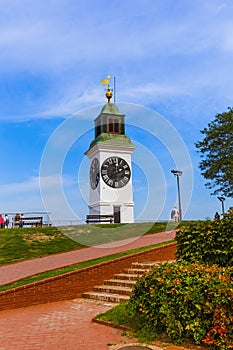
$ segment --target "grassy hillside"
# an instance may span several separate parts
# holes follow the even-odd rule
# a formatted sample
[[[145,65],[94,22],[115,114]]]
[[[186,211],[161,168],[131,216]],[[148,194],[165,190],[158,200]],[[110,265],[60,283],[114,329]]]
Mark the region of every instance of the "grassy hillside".
[[[169,225],[166,222],[162,223],[147,223],[120,225],[92,225],[70,226],[57,228],[55,227],[43,227],[25,228],[21,229],[17,228],[13,229],[0,229],[0,266],[7,264],[16,262],[37,257],[41,257],[56,253],[64,252],[76,249],[80,249],[86,246],[106,243],[122,239],[140,236],[146,234],[164,231],[176,227],[171,223]]]
[[[57,228],[53,227],[40,228],[39,228],[11,229],[0,229],[0,266],[11,263],[33,258],[38,257],[42,257],[51,254],[68,251],[75,249],[83,248],[84,246],[70,239],[59,231]]]

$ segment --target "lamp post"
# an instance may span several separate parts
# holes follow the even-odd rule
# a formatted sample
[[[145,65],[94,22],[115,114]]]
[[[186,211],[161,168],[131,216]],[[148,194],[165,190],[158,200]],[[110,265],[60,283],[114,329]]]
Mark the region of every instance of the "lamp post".
[[[183,173],[182,171],[178,170],[171,170],[171,173],[175,174],[173,175],[177,177],[177,183],[178,193],[178,197],[179,213],[179,222],[182,221],[182,212],[181,203],[180,188],[179,178]]]
[[[224,204],[225,198],[224,197],[218,197],[218,198],[222,205],[222,216],[225,212],[224,208]]]

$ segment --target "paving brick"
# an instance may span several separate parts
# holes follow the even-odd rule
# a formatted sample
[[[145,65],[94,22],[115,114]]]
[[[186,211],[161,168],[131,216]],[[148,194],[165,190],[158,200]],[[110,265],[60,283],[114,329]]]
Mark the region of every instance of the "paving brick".
[[[97,324],[91,321],[93,317],[100,313],[104,312],[113,306],[112,304],[103,302],[85,299],[77,299],[69,301],[52,303],[13,310],[2,311],[0,314],[0,350],[35,350],[39,349],[54,350],[94,350],[109,350],[109,344],[123,344],[132,343],[132,339],[122,335],[122,331],[117,329]]]

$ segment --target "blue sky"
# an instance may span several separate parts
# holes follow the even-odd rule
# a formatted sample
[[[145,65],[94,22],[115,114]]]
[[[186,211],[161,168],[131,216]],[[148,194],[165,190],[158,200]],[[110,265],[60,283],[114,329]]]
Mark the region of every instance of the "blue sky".
[[[124,1],[82,0],[0,0],[0,117],[1,121],[0,140],[2,159],[0,189],[1,193],[0,212],[52,211],[55,219],[84,219],[88,211],[88,161],[84,154],[93,138],[93,121],[105,103],[104,88],[99,82],[107,75],[116,76],[117,82],[116,99],[121,112],[126,114],[127,132],[138,147],[133,157],[135,213],[138,220],[169,219],[171,207],[177,203],[176,179],[169,171],[177,166],[182,167],[181,192],[185,219],[201,219],[214,216],[215,211],[221,211],[221,204],[206,188],[198,167],[200,158],[193,144],[202,138],[200,132],[217,113],[226,111],[228,106],[232,106],[233,84],[233,4],[231,0],[176,0],[128,0]],[[55,165],[56,173],[46,171],[49,166],[60,159],[60,163]],[[51,139],[57,145],[52,154],[48,154]],[[233,205],[232,199],[225,199],[225,209]],[[58,194],[60,189],[64,199],[60,201]],[[145,160],[145,154],[147,159],[154,167],[150,167]],[[174,139],[172,147],[169,131]],[[180,145],[176,153],[177,141]]]

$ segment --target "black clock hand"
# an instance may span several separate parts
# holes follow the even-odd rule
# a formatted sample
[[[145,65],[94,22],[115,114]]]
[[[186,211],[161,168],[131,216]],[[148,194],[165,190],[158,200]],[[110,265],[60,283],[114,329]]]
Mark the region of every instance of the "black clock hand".
[[[116,170],[117,172],[119,168],[118,159],[115,164]]]

